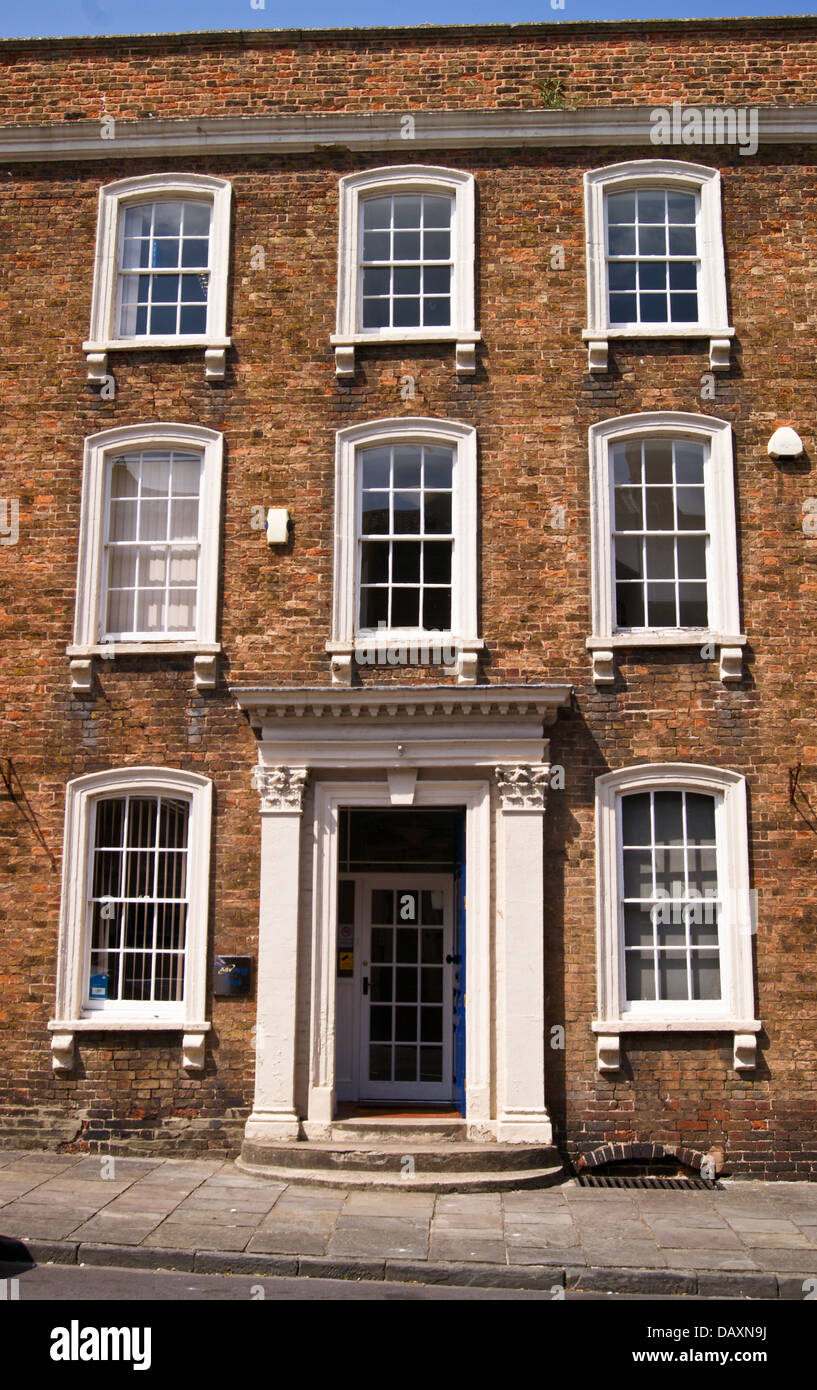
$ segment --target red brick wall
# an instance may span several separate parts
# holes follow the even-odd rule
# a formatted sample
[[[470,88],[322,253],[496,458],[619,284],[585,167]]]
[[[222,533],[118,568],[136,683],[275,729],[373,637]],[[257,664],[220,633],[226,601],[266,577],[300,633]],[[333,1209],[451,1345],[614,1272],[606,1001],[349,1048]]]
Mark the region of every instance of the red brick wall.
[[[53,1016],[64,783],[86,771],[150,762],[201,772],[215,781],[211,950],[257,952],[259,819],[249,780],[255,741],[226,684],[328,684],[335,429],[387,415],[425,414],[473,423],[479,434],[480,604],[487,681],[572,681],[576,704],[552,730],[552,758],[566,767],[566,789],[551,791],[546,824],[546,1023],[566,1025],[566,1050],[547,1050],[549,1104],[564,1148],[572,1157],[605,1141],[724,1144],[730,1165],[743,1175],[813,1176],[817,1070],[813,886],[817,837],[789,800],[788,768],[802,762],[804,791],[817,806],[817,748],[812,715],[817,543],[801,533],[801,502],[813,493],[816,283],[815,159],[809,150],[773,146],[748,159],[730,151],[677,152],[721,168],[730,319],[738,330],[733,365],[712,402],[701,398],[704,343],[612,344],[609,376],[586,375],[583,170],[656,150],[411,151],[411,158],[473,171],[478,189],[478,375],[458,381],[451,346],[361,349],[354,385],[337,383],[329,343],[335,312],[338,176],[353,169],[404,161],[406,154],[151,160],[150,171],[181,167],[229,177],[234,193],[228,371],[224,384],[206,384],[201,352],[112,354],[117,397],[106,403],[87,384],[80,345],[88,332],[98,186],[147,168],[137,159],[0,168],[0,307],[3,324],[0,496],[20,498],[20,542],[1,549],[0,680],[3,758],[12,758],[44,844],[13,802],[0,801],[0,1098],[6,1138],[132,1149],[158,1139],[171,1152],[233,1151],[252,1097],[254,1001],[214,999],[205,1073],[184,1075],[177,1041],[138,1036],[125,1045],[79,1039],[76,1075],[53,1077],[45,1022]],[[756,25],[620,26],[603,38],[577,27],[320,38],[257,36],[0,45],[4,123],[99,115],[101,91],[116,116],[537,105],[536,81],[558,76],[587,105],[717,101],[809,102],[817,63],[817,24],[765,21]],[[765,1028],[756,1075],[734,1075],[730,1034],[627,1038],[620,1080],[595,1073],[594,777],[609,769],[663,758],[724,765],[748,777],[752,883],[758,891],[757,1006]],[[638,652],[622,657],[617,687],[596,691],[584,642],[590,631],[587,426],[612,415],[663,408],[711,413],[734,424],[742,617],[750,641],[745,682],[725,687],[696,651]],[[83,437],[103,428],[156,420],[188,421],[224,431],[226,445],[219,624],[226,655],[217,692],[195,694],[190,659],[121,658],[102,664],[95,699],[71,698],[66,655],[73,619]],[[295,523],[292,546],[271,551],[249,522],[255,505],[289,507]],[[765,446],[778,419],[805,434],[805,465],[775,467]],[[362,670],[363,682],[438,680],[433,670]],[[401,400],[400,377],[415,374],[417,398]],[[565,246],[565,270],[549,268],[553,244]],[[565,530],[549,526],[552,506],[565,506]],[[266,269],[250,269],[254,246],[265,247]]]

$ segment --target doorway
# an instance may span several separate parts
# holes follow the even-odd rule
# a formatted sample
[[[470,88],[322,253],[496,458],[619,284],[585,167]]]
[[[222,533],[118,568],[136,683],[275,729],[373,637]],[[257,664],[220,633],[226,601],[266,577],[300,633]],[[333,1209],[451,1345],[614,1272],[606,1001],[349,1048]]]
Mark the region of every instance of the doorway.
[[[338,1102],[358,1101],[370,1104],[451,1106],[454,1101],[464,1113],[465,1021],[465,981],[464,808],[343,810],[340,821],[338,890],[336,1083]]]

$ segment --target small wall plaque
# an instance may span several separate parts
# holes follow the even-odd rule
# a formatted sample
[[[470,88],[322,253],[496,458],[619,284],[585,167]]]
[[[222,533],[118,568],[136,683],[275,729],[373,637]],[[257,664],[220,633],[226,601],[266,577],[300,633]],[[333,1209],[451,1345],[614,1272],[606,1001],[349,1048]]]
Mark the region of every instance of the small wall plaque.
[[[252,956],[215,956],[214,961],[214,995],[219,996],[248,996],[251,990],[251,978]]]

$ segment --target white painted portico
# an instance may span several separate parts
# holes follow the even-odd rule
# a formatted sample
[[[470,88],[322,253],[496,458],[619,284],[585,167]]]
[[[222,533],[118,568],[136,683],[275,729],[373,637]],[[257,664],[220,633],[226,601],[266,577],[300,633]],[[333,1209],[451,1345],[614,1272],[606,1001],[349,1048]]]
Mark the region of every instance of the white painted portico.
[[[467,885],[466,1024],[466,1118],[468,1139],[546,1145],[552,1141],[544,1078],[543,825],[550,776],[549,745],[543,731],[571,701],[568,684],[482,687],[300,688],[235,687],[231,692],[256,732],[259,754],[252,781],[261,798],[261,869],[258,959],[255,1095],[244,1138],[255,1145],[329,1138],[336,1111],[336,993],[338,826],[342,808],[463,807]]]

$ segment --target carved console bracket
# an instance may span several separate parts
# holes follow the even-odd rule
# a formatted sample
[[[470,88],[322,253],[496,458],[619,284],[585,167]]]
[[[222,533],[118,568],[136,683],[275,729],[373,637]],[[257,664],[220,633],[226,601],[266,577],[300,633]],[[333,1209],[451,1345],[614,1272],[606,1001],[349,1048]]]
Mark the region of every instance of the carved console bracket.
[[[260,813],[301,813],[303,808],[303,799],[308,777],[307,768],[289,767],[271,767],[260,764],[253,768],[252,777],[252,788],[259,792],[261,800]]]
[[[550,764],[499,767],[495,768],[495,778],[502,812],[537,811],[544,812],[549,784]]]

